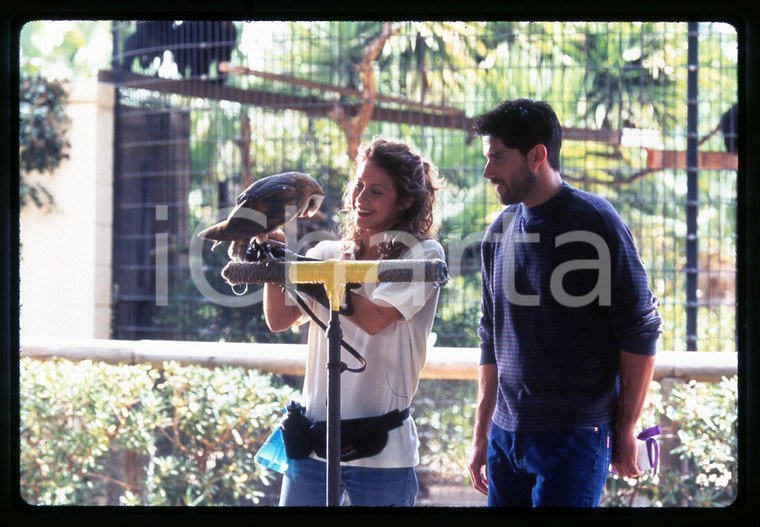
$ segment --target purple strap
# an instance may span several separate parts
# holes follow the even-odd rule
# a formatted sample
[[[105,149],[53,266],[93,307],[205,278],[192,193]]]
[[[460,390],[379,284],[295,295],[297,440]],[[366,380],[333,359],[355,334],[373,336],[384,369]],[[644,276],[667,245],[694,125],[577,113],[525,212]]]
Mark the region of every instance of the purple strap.
[[[659,447],[657,441],[654,437],[662,433],[659,426],[654,426],[643,430],[638,434],[637,439],[646,441],[648,456],[653,469],[653,475],[656,475],[659,459]]]

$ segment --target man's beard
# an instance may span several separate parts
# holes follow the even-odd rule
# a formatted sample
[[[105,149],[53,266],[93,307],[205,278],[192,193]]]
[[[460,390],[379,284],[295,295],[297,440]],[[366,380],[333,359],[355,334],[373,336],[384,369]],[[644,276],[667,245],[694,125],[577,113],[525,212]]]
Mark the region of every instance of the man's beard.
[[[502,187],[500,192],[498,192],[500,202],[504,205],[509,205],[524,201],[538,184],[538,179],[537,175],[529,170],[526,165],[512,176],[509,181],[500,181]]]

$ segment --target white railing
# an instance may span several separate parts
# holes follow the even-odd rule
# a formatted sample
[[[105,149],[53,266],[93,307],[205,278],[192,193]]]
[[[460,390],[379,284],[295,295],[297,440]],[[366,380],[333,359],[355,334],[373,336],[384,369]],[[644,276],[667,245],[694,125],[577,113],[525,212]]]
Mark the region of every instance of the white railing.
[[[145,340],[132,341],[115,340],[50,338],[26,338],[21,339],[20,356],[43,360],[58,357],[73,360],[91,360],[117,364],[160,363],[168,361],[211,367],[225,365],[236,366],[268,372],[292,375],[303,375],[306,361],[306,344],[280,344]],[[718,382],[724,377],[731,377],[738,372],[737,353],[704,351],[694,352],[658,351],[654,375],[655,380],[666,378],[676,378],[706,382]],[[426,365],[421,374],[423,379],[447,379],[476,380],[480,353],[479,348],[434,347],[428,352]]]

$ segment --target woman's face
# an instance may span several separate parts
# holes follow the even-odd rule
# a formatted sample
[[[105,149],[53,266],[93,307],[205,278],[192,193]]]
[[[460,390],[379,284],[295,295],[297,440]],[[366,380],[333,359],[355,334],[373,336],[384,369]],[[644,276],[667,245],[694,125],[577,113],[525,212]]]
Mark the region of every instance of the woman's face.
[[[365,161],[358,167],[352,193],[353,215],[355,224],[369,235],[389,230],[395,225],[403,211],[412,204],[398,203],[398,193],[392,179],[385,170],[378,167],[370,161]]]

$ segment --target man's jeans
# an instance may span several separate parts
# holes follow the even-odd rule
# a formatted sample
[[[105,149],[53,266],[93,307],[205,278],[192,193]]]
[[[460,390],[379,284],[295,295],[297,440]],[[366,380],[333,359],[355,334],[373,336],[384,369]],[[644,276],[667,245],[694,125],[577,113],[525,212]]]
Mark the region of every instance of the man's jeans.
[[[341,466],[341,506],[346,492],[351,506],[413,506],[418,492],[418,482],[413,468],[370,468],[350,466]],[[326,506],[326,462],[309,458],[289,461],[289,467],[283,476],[280,500],[280,506]]]
[[[531,433],[506,431],[495,425],[491,427],[487,455],[488,505],[496,507],[597,507],[607,478],[612,450],[612,430],[609,424],[556,431]]]

